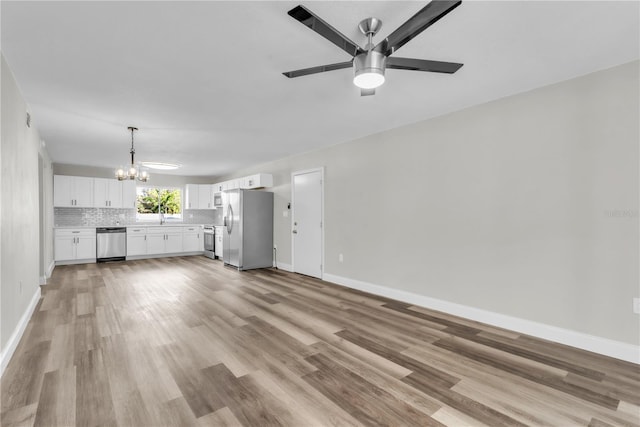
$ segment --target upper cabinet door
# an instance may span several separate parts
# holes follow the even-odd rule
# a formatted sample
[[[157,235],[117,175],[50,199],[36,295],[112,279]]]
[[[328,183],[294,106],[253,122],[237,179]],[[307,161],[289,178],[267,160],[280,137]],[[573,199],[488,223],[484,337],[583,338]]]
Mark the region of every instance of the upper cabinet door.
[[[71,194],[71,181],[73,177],[58,175],[54,175],[54,207],[73,207],[74,200]]]
[[[213,186],[205,184],[206,185],[198,185],[198,203],[199,209],[214,209],[213,202]]]
[[[108,190],[108,180],[101,178],[94,178],[94,201],[93,206],[99,208],[104,208],[109,207]]]
[[[94,178],[54,175],[54,207],[94,207]]]
[[[199,185],[195,184],[186,184],[185,193],[185,202],[184,209],[199,209]]]
[[[122,196],[121,201],[122,199],[121,206],[123,208],[131,208],[135,209],[137,206],[137,195],[136,180],[127,180],[122,182]]]
[[[123,182],[114,179],[94,178],[94,202],[93,206],[97,208],[122,208],[122,190]]]
[[[248,176],[241,179],[241,188],[246,189],[253,189],[267,187],[273,187],[273,179],[271,174],[256,174],[254,175]]]
[[[107,179],[108,189],[108,199],[109,207],[114,208],[119,208],[123,207],[122,203],[123,185],[123,181],[119,181],[115,179]]]
[[[94,178],[80,177],[73,177],[74,189],[73,193],[75,196],[74,198],[76,202],[75,202],[74,206],[79,207],[94,207],[93,202]]]

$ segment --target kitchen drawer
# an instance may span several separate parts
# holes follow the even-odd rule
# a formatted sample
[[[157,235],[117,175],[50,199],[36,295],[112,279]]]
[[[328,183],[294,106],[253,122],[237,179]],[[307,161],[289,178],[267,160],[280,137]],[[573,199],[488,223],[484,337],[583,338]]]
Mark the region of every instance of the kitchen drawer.
[[[87,236],[91,237],[96,235],[96,228],[90,228],[86,229],[55,229],[55,237],[73,236],[77,237],[82,236]]]
[[[145,234],[147,233],[147,229],[146,228],[136,227],[127,227],[127,234]]]

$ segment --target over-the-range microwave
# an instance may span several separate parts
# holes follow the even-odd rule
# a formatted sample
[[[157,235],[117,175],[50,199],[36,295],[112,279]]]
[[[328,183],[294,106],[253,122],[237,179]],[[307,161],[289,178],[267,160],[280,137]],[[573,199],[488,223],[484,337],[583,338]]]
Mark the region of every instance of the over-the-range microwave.
[[[215,208],[222,207],[223,205],[222,197],[222,193],[220,192],[216,192],[218,193],[214,193],[214,206]]]

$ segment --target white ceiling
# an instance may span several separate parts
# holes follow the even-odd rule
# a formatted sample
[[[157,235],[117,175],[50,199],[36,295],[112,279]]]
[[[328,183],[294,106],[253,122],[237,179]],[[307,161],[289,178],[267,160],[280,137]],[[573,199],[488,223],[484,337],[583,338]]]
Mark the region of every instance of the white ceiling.
[[[349,69],[290,79],[281,72],[349,60],[348,55],[286,14],[300,1],[102,2],[1,2],[1,46],[54,162],[109,167],[127,162],[131,139],[127,126],[138,126],[135,141],[138,161],[178,162],[184,165],[177,174],[219,176],[247,166],[346,141],[638,59],[640,55],[640,2],[584,1],[467,1],[398,51],[397,56],[465,63],[455,75],[387,70],[387,80],[374,97],[360,97]],[[300,2],[357,43],[364,45],[364,37],[356,30],[359,20],[372,16],[383,20],[383,27],[374,41],[382,39],[427,3],[386,1],[304,1]]]

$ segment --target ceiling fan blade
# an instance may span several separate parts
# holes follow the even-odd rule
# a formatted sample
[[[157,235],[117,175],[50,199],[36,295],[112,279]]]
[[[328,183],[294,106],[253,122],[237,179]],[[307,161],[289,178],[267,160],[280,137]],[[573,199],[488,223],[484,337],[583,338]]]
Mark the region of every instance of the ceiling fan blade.
[[[368,96],[375,95],[375,88],[373,89],[361,89],[361,96]]]
[[[444,73],[453,74],[464,65],[460,63],[445,62],[419,59],[394,57],[388,57],[386,67],[388,69],[396,69]]]
[[[298,77],[313,74],[330,71],[352,67],[352,61],[348,61],[344,62],[318,66],[286,72],[282,73],[287,77],[291,78]]]
[[[374,50],[388,56],[395,52],[405,44],[414,38],[427,28],[436,22],[461,4],[461,0],[433,0],[403,24],[377,45]]]
[[[323,20],[301,5],[298,5],[288,12],[289,15],[314,31],[340,48],[352,56],[365,52],[362,48],[342,34]]]

